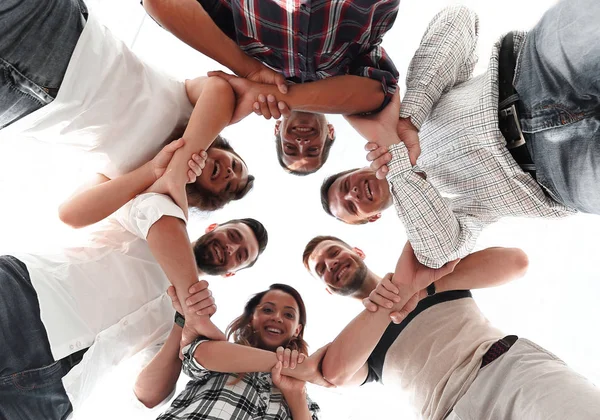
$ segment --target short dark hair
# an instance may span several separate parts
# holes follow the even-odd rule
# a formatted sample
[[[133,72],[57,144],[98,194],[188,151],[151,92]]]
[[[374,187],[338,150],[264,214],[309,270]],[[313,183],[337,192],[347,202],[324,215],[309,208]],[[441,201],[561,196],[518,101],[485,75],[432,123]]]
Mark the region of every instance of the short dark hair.
[[[345,175],[360,169],[361,168],[355,168],[353,169],[347,170],[330,176],[324,179],[320,189],[321,201],[322,206],[325,212],[330,216],[335,217],[330,209],[329,197],[328,196],[329,190],[334,182],[339,178]],[[365,219],[365,220],[358,221],[352,224],[364,224],[369,221]]]
[[[281,144],[281,134],[277,133],[275,136],[276,149],[278,161],[281,167],[287,172],[294,175],[301,176],[306,176],[313,173],[317,172],[326,162],[328,158],[330,151],[335,139],[335,135],[332,137],[327,136],[323,147],[323,151],[321,157],[321,164],[315,168],[311,170],[303,170],[291,169],[286,166],[283,160],[283,150]]]
[[[255,236],[258,243],[259,251],[256,259],[249,264],[246,268],[248,268],[254,265],[258,258],[263,252],[265,250],[268,243],[268,233],[266,229],[263,224],[255,219],[251,218],[245,218],[241,219],[233,219],[226,222],[221,226],[229,224],[242,223],[247,225],[251,229]]]
[[[309,269],[308,264],[308,260],[315,249],[321,242],[329,240],[336,241],[341,243],[350,249],[353,248],[349,244],[342,240],[337,237],[333,236],[321,235],[322,236],[317,236],[310,240],[305,247],[302,258],[303,263],[307,270]]]
[[[195,183],[187,184],[186,189],[189,206],[202,210],[212,211],[217,210],[223,207],[228,203],[232,201],[241,199],[253,188],[255,177],[249,174],[247,184],[241,189],[237,191],[225,192],[220,195],[216,195]],[[210,147],[230,152],[240,159],[242,162],[246,163],[236,151],[232,147],[226,139],[218,135]]]

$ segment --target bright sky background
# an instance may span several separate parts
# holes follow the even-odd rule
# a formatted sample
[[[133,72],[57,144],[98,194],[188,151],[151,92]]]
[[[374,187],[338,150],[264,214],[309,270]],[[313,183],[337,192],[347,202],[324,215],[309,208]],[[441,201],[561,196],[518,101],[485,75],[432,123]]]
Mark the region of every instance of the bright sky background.
[[[194,239],[201,235],[208,224],[240,217],[254,217],[263,222],[269,231],[269,246],[254,268],[227,279],[214,279],[210,283],[220,309],[213,319],[223,328],[241,312],[248,297],[276,282],[290,283],[300,291],[306,301],[308,316],[305,337],[313,350],[329,342],[361,308],[358,303],[342,298],[329,296],[322,285],[305,272],[301,262],[301,253],[307,241],[317,234],[333,234],[364,250],[367,264],[381,275],[393,268],[406,239],[403,227],[391,209],[376,223],[363,226],[347,226],[330,218],[321,209],[318,189],[325,175],[365,164],[364,141],[338,116],[329,118],[337,129],[337,139],[327,164],[317,174],[301,178],[285,174],[276,161],[272,122],[252,115],[244,121],[225,130],[224,134],[245,159],[256,178],[255,188],[247,197],[214,214],[207,220],[191,220],[189,224],[190,237]],[[600,360],[597,356],[600,287],[598,283],[598,238],[600,234],[600,216],[579,215],[558,221],[518,219],[506,219],[487,229],[480,237],[477,249],[493,246],[522,247],[530,256],[530,268],[527,277],[497,289],[474,292],[476,300],[487,317],[504,332],[529,338],[553,352],[595,383],[600,385]],[[82,180],[86,170],[64,149],[48,145],[5,141],[0,146],[0,195],[2,202],[0,224],[0,253],[29,252],[51,249],[86,232],[71,232],[57,221],[56,209],[61,200]],[[96,0],[88,2],[95,6],[103,22],[131,46],[144,60],[181,78],[191,78],[220,67],[158,27],[144,12],[136,0]],[[373,385],[362,388],[329,390],[309,387],[310,396],[321,405],[324,419],[413,419],[407,396],[400,390]],[[474,9],[480,16],[479,62],[476,75],[486,68],[492,45],[501,34],[509,30],[530,28],[554,1],[544,0],[505,0],[501,2],[465,0],[464,4]],[[383,45],[394,60],[403,80],[410,60],[430,19],[445,6],[456,2],[445,0],[402,0],[396,23],[386,36]],[[135,359],[111,374],[89,402],[84,419],[107,418],[155,418],[155,414],[131,412],[123,392],[131,387],[141,361]]]

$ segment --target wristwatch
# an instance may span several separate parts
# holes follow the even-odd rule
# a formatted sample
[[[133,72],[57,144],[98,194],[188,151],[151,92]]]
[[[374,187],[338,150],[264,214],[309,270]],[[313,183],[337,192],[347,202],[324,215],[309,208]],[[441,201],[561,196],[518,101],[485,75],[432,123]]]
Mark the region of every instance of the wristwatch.
[[[178,325],[183,328],[185,324],[185,319],[183,316],[183,315],[176,311],[175,313],[174,322]]]
[[[436,292],[436,290],[435,283],[431,283],[426,289],[427,293],[427,296],[433,296]]]

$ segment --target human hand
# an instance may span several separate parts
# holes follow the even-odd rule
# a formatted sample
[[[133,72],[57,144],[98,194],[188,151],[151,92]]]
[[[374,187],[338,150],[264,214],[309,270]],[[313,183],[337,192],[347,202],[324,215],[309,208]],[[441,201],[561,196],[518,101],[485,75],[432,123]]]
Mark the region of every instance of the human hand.
[[[193,311],[198,315],[206,315],[211,316],[215,314],[217,309],[214,298],[212,297],[212,293],[208,288],[209,283],[205,280],[201,280],[190,287],[189,290],[190,296],[186,299],[186,303],[188,306],[188,310]],[[178,312],[182,314],[184,313],[174,287],[170,286],[167,290],[167,292],[172,301],[173,308]]]
[[[190,314],[189,311],[186,315],[185,324],[183,328],[180,344],[180,349],[182,349],[186,346],[194,341],[198,337],[205,337],[210,340],[219,341],[226,341],[226,337],[212,322],[209,317],[205,315],[199,316],[195,314]],[[180,358],[182,358],[182,354],[180,350]]]
[[[276,85],[278,89],[282,94],[286,94],[288,89],[287,82],[283,75],[271,69],[254,58],[245,74],[240,74],[240,76],[256,83],[263,84]]]
[[[262,94],[259,94],[257,100],[253,105],[253,110],[256,115],[262,116],[267,120],[271,118],[278,119],[282,117],[288,117],[291,115],[291,111],[287,103],[283,101],[279,101],[274,95],[270,94],[266,95]]]
[[[379,307],[383,308],[387,310],[394,309],[390,314],[391,321],[397,324],[403,321],[416,307],[421,297],[421,291],[411,295],[410,292],[403,292],[391,282],[393,273],[388,273],[374,290],[370,294],[367,298],[363,299],[363,304],[368,311],[372,312],[376,312]]]
[[[396,144],[400,141],[397,135],[397,124],[399,116],[400,104],[399,92],[397,91],[388,105],[383,110],[376,114],[368,115],[348,115],[344,117],[354,129],[363,137],[369,141],[376,143],[380,146],[388,146]]]
[[[171,142],[162,148],[160,152],[149,162],[152,172],[157,180],[164,174],[176,150],[184,146],[185,142],[184,138],[180,138]],[[205,165],[207,156],[206,152],[202,150],[199,154],[193,154],[191,158],[188,162],[189,171],[188,172],[188,183],[195,182],[196,177],[200,176]]]
[[[234,124],[240,121],[250,114],[254,110],[253,105],[260,93],[260,87],[263,86],[250,80],[232,75],[221,71],[212,71],[207,74],[211,77],[219,77],[229,82],[236,96],[236,105],[231,119],[229,124]]]
[[[301,353],[296,350],[285,349],[281,346],[276,349],[277,360],[283,363],[283,368],[289,368],[293,370],[297,365],[302,363],[306,360],[307,356],[305,354]]]
[[[302,369],[301,378],[313,384],[325,387],[336,387],[327,381],[323,376],[321,368],[322,362],[328,348],[331,343],[329,343],[322,347],[309,356],[301,365],[296,367],[296,371]]]
[[[417,160],[421,153],[420,142],[417,128],[411,122],[410,118],[399,118],[397,124],[397,134],[399,138],[405,145],[408,151],[410,161],[413,166],[416,165]]]
[[[180,181],[177,177],[176,171],[169,165],[162,176],[156,180],[153,184],[144,191],[146,193],[156,193],[168,195],[172,198],[175,204],[180,207],[184,214],[184,216],[187,220],[188,214],[188,207],[186,185],[189,179],[189,170],[185,181]]]
[[[272,369],[271,374],[273,384],[280,390],[284,397],[291,395],[295,393],[299,393],[304,392],[305,388],[305,381],[288,376],[282,374],[283,364],[279,359]]]
[[[436,269],[430,268],[420,263],[416,257],[410,242],[407,241],[397,264],[396,269],[391,281],[396,286],[400,288],[408,288],[407,290],[413,294],[421,290],[425,289],[430,285],[444,276],[450,274],[454,270],[460,259],[449,262],[440,268]]]
[[[369,167],[376,172],[376,177],[379,179],[385,179],[386,176],[389,170],[387,164],[391,161],[392,157],[391,153],[389,151],[387,146],[380,146],[374,142],[369,142],[365,145],[365,149],[367,152],[367,160],[371,162]]]

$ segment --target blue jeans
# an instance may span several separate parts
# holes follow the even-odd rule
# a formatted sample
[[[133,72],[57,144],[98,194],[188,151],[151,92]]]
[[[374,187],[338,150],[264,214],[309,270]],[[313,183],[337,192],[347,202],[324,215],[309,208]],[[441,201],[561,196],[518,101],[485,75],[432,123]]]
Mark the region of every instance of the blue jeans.
[[[73,409],[63,385],[62,377],[83,358],[83,350],[56,362],[53,357],[45,328],[40,318],[40,309],[36,291],[32,285],[26,266],[16,258],[9,256],[0,256],[0,420],[37,420],[41,419],[56,420],[66,419]]]
[[[87,18],[87,9],[82,0],[0,0],[0,129],[51,102],[56,95],[61,84],[69,62]]]
[[[521,123],[528,147],[537,169],[537,180],[555,200],[583,212],[600,214],[600,0],[562,0],[545,14],[541,20],[528,34],[520,55],[515,78],[515,87],[521,98]]]

